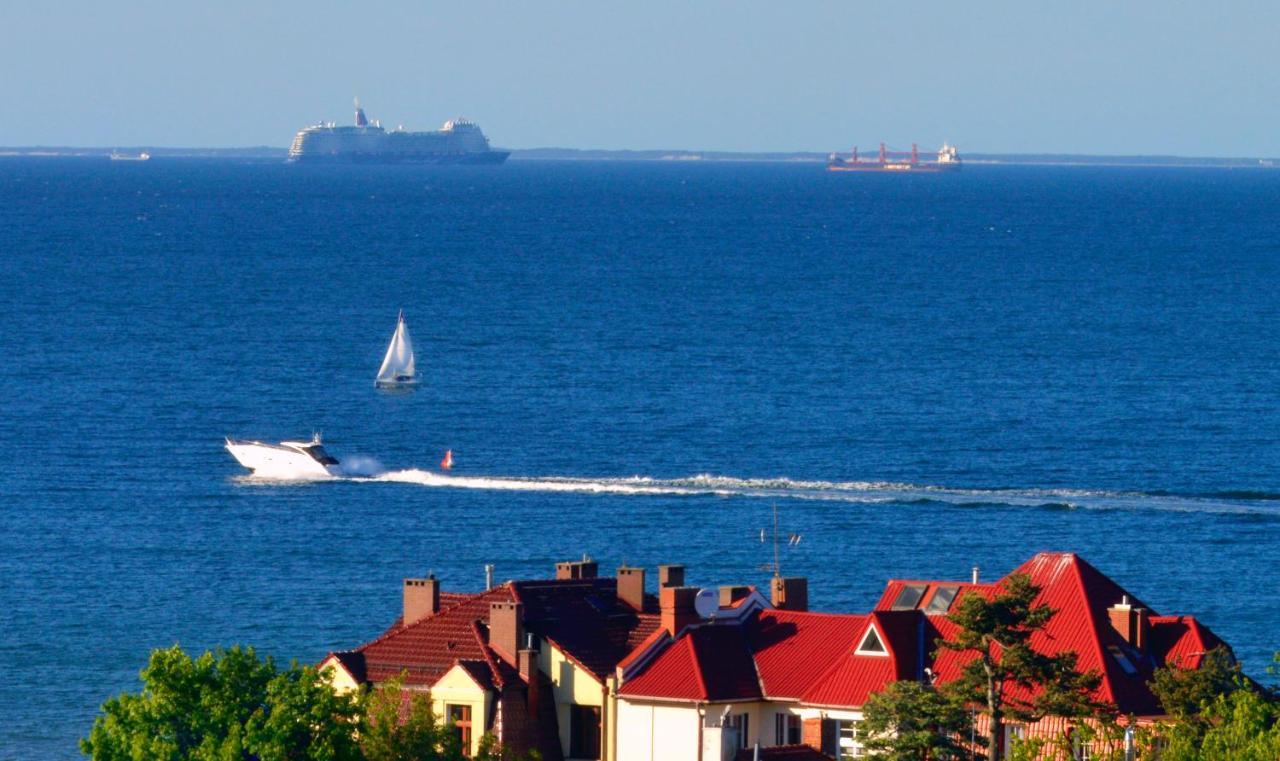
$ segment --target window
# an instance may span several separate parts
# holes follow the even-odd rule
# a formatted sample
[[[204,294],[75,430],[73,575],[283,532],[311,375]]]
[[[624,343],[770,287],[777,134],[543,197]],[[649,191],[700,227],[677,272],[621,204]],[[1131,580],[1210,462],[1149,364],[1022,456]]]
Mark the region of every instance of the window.
[[[471,747],[471,705],[446,704],[446,724],[454,733],[464,754],[469,756]]]
[[[903,587],[891,607],[892,610],[910,610],[915,609],[927,589],[927,585],[919,584],[908,584]]]
[[[1121,647],[1114,645],[1109,645],[1107,649],[1123,670],[1127,674],[1131,676],[1138,674],[1138,670],[1134,664]]]
[[[845,761],[863,757],[864,753],[862,747],[858,741],[858,730],[856,721],[842,719],[839,723],[838,736],[838,761]]]
[[[786,713],[776,713],[775,718],[775,745],[796,745],[802,743],[802,726],[800,717],[794,714]]]
[[[941,586],[936,588],[929,602],[924,609],[925,613],[931,615],[943,614],[948,611],[957,594],[959,588],[955,586]]]
[[[865,753],[858,739],[857,721],[849,720],[822,719],[821,724],[822,742],[821,751],[839,761],[845,761],[864,757]]]
[[[1008,759],[1013,758],[1016,747],[1026,741],[1026,727],[1022,725],[1010,724],[1006,724],[1004,729],[1005,733],[1004,740],[1003,758]]]
[[[725,722],[726,726],[732,727],[737,735],[738,747],[743,748],[748,747],[749,724],[749,715],[746,713],[731,714]]]
[[[877,655],[887,655],[887,651],[874,626],[870,626],[856,650],[856,654]]]
[[[601,735],[600,730],[601,708],[594,706],[575,705],[569,705],[570,757],[576,759],[597,760],[601,758]]]

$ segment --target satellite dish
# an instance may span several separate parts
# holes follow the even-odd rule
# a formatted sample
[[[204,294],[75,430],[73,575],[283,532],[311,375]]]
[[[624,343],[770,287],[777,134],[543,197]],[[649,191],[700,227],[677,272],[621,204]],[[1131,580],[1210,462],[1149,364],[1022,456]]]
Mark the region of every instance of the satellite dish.
[[[708,588],[703,588],[697,594],[694,601],[694,606],[695,610],[699,616],[705,619],[713,617],[719,609],[719,594],[717,590]]]

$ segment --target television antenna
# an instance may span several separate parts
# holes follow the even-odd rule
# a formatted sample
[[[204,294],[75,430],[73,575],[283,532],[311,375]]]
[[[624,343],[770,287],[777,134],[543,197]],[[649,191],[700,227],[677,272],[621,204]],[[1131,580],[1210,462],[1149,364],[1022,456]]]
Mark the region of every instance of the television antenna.
[[[773,557],[772,562],[760,566],[760,570],[769,571],[774,578],[781,577],[781,551],[782,537],[779,527],[779,516],[777,504],[772,504],[772,543]],[[786,538],[787,545],[791,547],[798,546],[802,539],[802,534],[796,533],[790,533]],[[767,529],[761,528],[760,533],[760,540],[763,545],[767,539]]]

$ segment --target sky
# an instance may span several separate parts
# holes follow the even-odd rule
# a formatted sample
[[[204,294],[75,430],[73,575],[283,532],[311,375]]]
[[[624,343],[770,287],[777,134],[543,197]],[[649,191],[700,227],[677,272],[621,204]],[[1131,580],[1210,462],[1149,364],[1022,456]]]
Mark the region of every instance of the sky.
[[[1129,0],[1054,2],[637,2],[485,2],[274,0],[0,1],[0,146],[287,146],[295,130],[320,120],[350,122],[353,95],[384,125],[429,130],[455,115],[474,118],[497,146],[752,151],[826,151],[878,144],[936,146],[947,140],[970,152],[1280,157],[1280,3]]]

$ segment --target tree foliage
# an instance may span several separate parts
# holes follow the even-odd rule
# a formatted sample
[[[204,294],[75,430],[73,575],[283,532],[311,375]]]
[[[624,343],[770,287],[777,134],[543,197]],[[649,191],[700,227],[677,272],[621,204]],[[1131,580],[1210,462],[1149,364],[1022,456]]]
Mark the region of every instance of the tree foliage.
[[[1072,717],[1098,714],[1101,708],[1092,697],[1102,678],[1096,672],[1080,673],[1076,667],[1076,654],[1067,650],[1050,656],[1037,650],[1031,644],[1032,637],[1046,626],[1055,612],[1047,605],[1034,603],[1040,591],[1025,574],[1013,574],[991,599],[972,592],[961,597],[948,619],[960,629],[955,635],[940,642],[940,647],[971,656],[958,677],[943,687],[958,700],[983,706],[988,719],[987,756],[991,761],[997,760],[1006,719],[1029,723],[1049,715]]]
[[[337,695],[315,668],[293,666],[279,671],[271,658],[260,660],[253,649],[237,647],[205,653],[194,660],[178,646],[154,651],[141,676],[144,685],[140,694],[125,693],[107,700],[88,737],[80,742],[82,751],[97,761],[237,761],[241,759],[339,761],[359,758],[353,733],[360,715],[356,699]]]
[[[1197,669],[1183,669],[1176,663],[1157,669],[1149,686],[1166,712],[1176,719],[1186,721],[1195,726],[1204,726],[1200,718],[1203,709],[1219,696],[1229,694],[1240,686],[1242,675],[1240,667],[1226,648],[1220,646],[1206,653]]]
[[[888,761],[916,761],[920,759],[947,761],[970,758],[962,743],[969,731],[971,716],[968,707],[963,703],[929,685],[911,681],[898,681],[891,684],[884,690],[871,696],[863,706],[862,728],[866,734],[863,744],[871,756]]]
[[[401,679],[369,691],[338,693],[326,675],[312,667],[293,664],[281,671],[270,657],[260,660],[253,648],[231,647],[192,658],[178,646],[155,650],[141,674],[143,689],[106,700],[87,738],[80,741],[81,750],[96,761],[384,761],[462,761],[466,756],[454,729],[436,720],[428,693],[404,689]],[[537,761],[536,753],[523,757],[503,748],[490,734],[480,738],[476,761]]]

